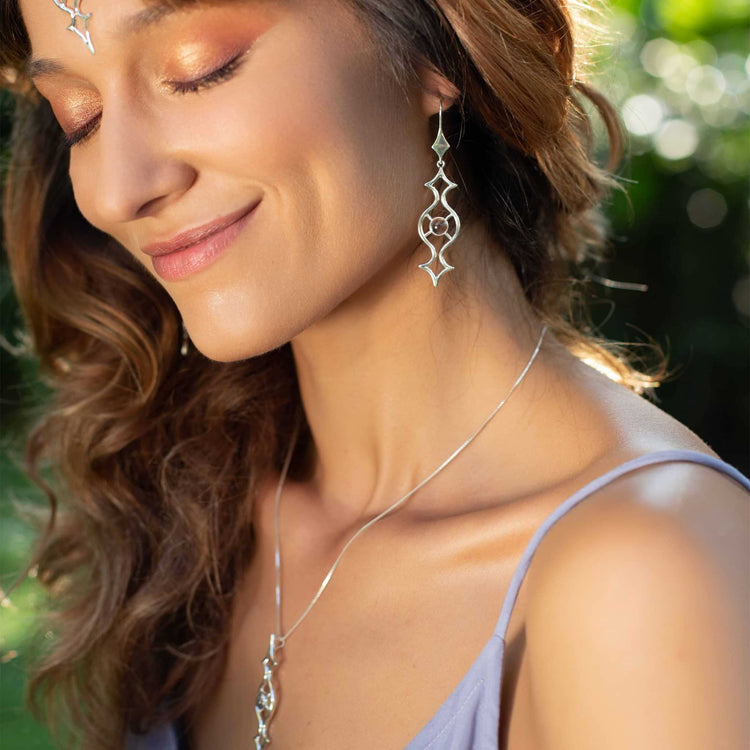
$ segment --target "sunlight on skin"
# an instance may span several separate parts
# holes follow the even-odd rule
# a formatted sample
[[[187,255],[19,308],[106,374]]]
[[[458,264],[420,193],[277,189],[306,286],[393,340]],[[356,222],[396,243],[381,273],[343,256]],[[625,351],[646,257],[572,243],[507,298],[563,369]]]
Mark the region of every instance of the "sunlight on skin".
[[[86,137],[71,147],[70,173],[78,206],[90,223],[117,239],[160,281],[177,305],[195,346],[210,358],[224,361],[254,356],[291,340],[306,410],[320,457],[316,494],[353,504],[354,518],[362,514],[363,498],[380,510],[442,462],[503,397],[528,360],[541,328],[507,259],[491,243],[482,224],[467,224],[450,250],[453,270],[436,289],[418,264],[430,256],[417,234],[417,221],[432,197],[423,184],[436,173],[431,122],[442,94],[446,110],[456,92],[446,80],[422,69],[423,93],[415,87],[408,102],[383,74],[374,48],[344,4],[333,2],[225,4],[163,14],[156,23],[125,34],[128,20],[144,8],[137,0],[112,5],[88,0],[94,56],[44,3],[22,3],[35,58],[51,58],[62,71],[42,65],[34,83],[51,104],[68,138]],[[588,393],[566,381],[594,377],[593,371],[564,350],[549,333],[532,370],[503,411],[505,426],[482,451],[477,440],[476,461],[487,467],[491,456],[528,457],[519,433],[508,431],[519,420],[528,423],[529,411],[593,413]],[[211,263],[177,280],[164,279],[142,248],[257,203],[238,238]],[[458,284],[466,292],[460,313],[446,308],[448,284]],[[478,256],[495,251],[498,279],[488,280]],[[567,472],[582,456],[560,456],[551,473]],[[196,80],[225,70],[212,85],[189,92]],[[518,483],[529,481],[519,464]],[[514,484],[504,468],[506,487]]]

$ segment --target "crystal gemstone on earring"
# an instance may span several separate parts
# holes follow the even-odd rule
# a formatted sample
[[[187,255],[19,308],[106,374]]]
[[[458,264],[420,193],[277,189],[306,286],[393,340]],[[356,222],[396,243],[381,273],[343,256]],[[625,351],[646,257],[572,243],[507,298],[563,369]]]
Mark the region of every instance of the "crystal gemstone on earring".
[[[430,233],[437,235],[444,235],[448,231],[449,225],[447,220],[443,217],[436,217],[431,220],[430,227]]]

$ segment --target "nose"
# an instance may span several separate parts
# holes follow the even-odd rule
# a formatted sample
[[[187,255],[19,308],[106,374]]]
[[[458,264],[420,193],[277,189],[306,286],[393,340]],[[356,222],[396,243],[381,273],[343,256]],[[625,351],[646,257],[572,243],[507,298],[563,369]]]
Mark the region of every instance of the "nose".
[[[86,187],[89,219],[96,225],[107,231],[125,223],[158,213],[185,193],[196,180],[196,171],[186,158],[184,149],[176,149],[170,139],[168,129],[155,113],[144,111],[123,100],[119,102],[111,102],[102,113],[95,145],[81,161],[82,174],[76,175]]]

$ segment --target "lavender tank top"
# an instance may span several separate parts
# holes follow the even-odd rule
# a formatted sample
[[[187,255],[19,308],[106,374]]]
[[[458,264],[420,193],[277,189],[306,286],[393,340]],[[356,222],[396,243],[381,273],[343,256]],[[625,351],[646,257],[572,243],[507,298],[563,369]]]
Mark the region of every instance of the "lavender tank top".
[[[500,714],[500,702],[506,632],[520,588],[537,547],[548,530],[562,517],[584,499],[618,477],[646,465],[671,461],[688,461],[703,464],[726,474],[750,492],[750,480],[737,469],[723,460],[696,451],[671,449],[648,453],[625,462],[596,478],[577,491],[555,509],[544,521],[529,541],[516,569],[505,597],[494,632],[460,682],[428,722],[407,745],[405,750],[498,750],[498,733]],[[128,733],[125,750],[189,750],[180,730],[179,722],[157,726],[146,734]]]

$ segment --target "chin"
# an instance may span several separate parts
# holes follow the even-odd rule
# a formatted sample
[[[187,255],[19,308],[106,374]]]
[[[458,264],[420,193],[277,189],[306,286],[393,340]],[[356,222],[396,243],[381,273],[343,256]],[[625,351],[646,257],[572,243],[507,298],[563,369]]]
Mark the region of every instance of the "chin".
[[[243,339],[235,341],[222,339],[216,337],[203,340],[199,338],[195,340],[191,339],[191,345],[207,358],[217,362],[234,362],[249,359],[266,353],[285,344],[286,340],[260,341]]]
[[[192,347],[196,349],[205,357],[216,362],[235,362],[259,356],[284,345],[298,332],[279,325],[279,321],[274,325],[256,320],[252,322],[246,319],[242,325],[225,326],[206,316],[202,321],[191,323],[190,318],[185,319]]]

